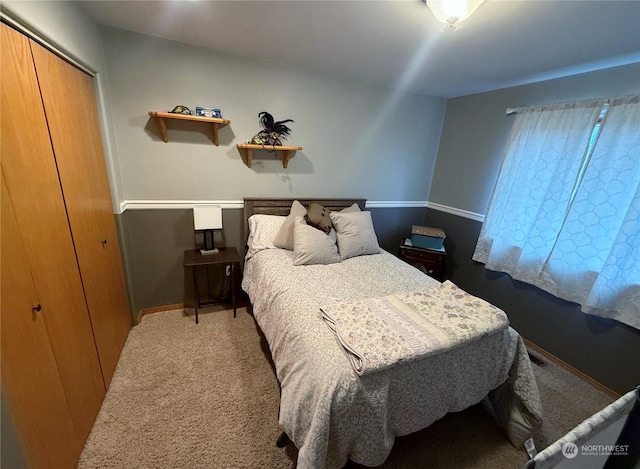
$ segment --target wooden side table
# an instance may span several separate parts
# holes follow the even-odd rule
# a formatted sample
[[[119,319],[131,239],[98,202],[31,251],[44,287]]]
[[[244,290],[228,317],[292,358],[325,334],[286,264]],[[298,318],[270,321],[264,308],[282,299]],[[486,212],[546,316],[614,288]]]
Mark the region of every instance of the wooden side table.
[[[401,244],[399,247],[399,253],[398,257],[402,260],[412,265],[422,271],[426,274],[442,282],[446,277],[446,259],[447,253],[443,251],[430,250]]]
[[[238,253],[236,247],[226,247],[224,248],[219,248],[219,253],[216,254],[202,255],[199,250],[187,250],[184,252],[183,265],[185,268],[190,267],[192,271],[194,283],[195,309],[195,321],[198,325],[198,316],[199,308],[210,305],[223,303],[221,301],[213,301],[209,300],[205,301],[200,300],[198,276],[198,268],[219,265],[230,266],[231,290],[231,300],[233,308],[233,316],[236,317],[236,285],[235,278],[236,266],[239,267],[241,261]]]

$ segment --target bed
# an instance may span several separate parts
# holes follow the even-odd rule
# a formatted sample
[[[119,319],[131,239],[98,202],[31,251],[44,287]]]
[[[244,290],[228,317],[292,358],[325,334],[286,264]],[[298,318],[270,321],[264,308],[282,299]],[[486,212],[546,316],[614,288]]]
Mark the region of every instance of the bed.
[[[523,340],[511,326],[440,353],[361,373],[354,366],[354,361],[323,313],[341,305],[399,296],[409,292],[435,291],[440,283],[381,249],[360,253],[365,246],[378,243],[360,232],[350,254],[342,232],[344,220],[371,220],[363,199],[296,199],[305,209],[316,203],[331,211],[331,219],[341,221],[330,234],[336,236],[341,257],[338,261],[322,262],[300,262],[300,241],[307,229],[301,216],[293,217],[296,202],[292,199],[245,198],[244,203],[247,248],[242,285],[250,299],[254,316],[268,343],[281,389],[279,425],[298,449],[297,468],[341,468],[349,460],[368,466],[381,465],[390,453],[395,439],[426,427],[449,412],[461,411],[489,396],[498,420],[512,444],[521,447],[542,425],[542,412],[538,390]],[[285,224],[294,226],[296,244],[292,250],[276,246],[273,241],[282,234]],[[341,211],[361,213],[357,215],[342,215]]]

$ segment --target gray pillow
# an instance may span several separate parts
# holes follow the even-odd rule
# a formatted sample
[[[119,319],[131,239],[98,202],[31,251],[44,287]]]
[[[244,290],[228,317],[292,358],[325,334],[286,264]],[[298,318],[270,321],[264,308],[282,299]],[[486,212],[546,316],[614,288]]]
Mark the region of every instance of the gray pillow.
[[[294,200],[290,209],[290,213],[286,218],[281,228],[272,243],[277,247],[290,250],[293,250],[293,230],[295,219],[299,216],[303,217],[307,212],[304,206],[298,201]]]
[[[343,259],[364,255],[375,254],[380,253],[380,249],[373,225],[370,211],[361,211],[359,212],[332,212],[331,215],[332,222],[337,234],[337,243],[340,256]]]
[[[327,234],[307,224],[303,218],[299,216],[295,220],[293,227],[294,249],[294,257],[293,264],[297,266],[301,265],[322,264],[330,264],[340,262],[341,260],[336,243],[336,237],[335,230],[332,230]]]

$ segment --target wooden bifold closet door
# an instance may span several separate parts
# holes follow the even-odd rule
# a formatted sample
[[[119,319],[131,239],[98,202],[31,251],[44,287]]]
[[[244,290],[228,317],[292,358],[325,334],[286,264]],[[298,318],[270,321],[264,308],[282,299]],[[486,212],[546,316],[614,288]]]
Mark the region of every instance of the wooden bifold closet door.
[[[128,299],[106,170],[92,78],[31,40],[31,46],[61,185],[63,187],[65,203],[83,283],[84,289],[105,383],[108,387],[131,324]]]
[[[101,144],[91,78],[3,23],[1,33],[1,193],[1,346],[2,390],[30,467],[74,468],[100,406],[131,324],[130,315]]]

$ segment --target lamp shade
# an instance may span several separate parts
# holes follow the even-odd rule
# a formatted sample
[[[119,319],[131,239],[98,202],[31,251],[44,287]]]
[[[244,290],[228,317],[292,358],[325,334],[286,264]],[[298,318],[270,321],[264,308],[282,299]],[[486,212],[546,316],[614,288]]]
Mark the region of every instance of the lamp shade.
[[[195,230],[208,230],[221,229],[223,228],[222,221],[222,211],[220,205],[201,205],[193,208],[194,226]]]
[[[435,17],[440,21],[444,23],[452,24],[463,21],[471,15],[485,0],[426,0],[427,5]]]

